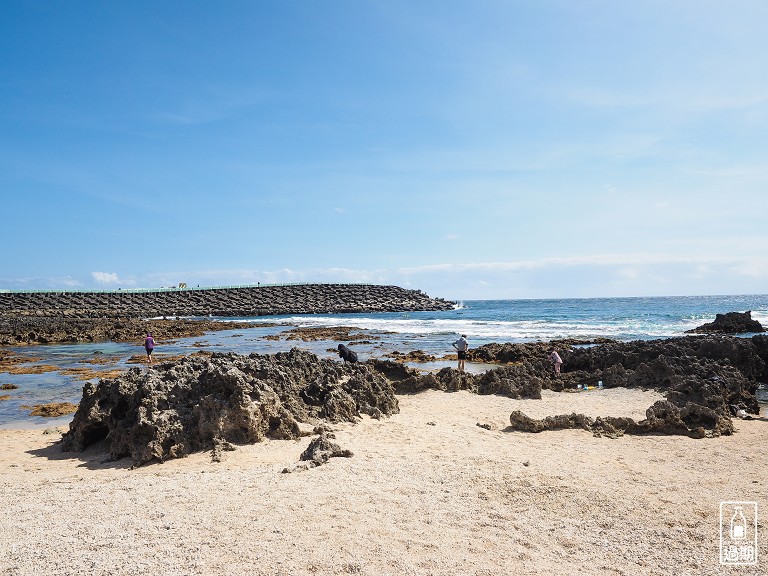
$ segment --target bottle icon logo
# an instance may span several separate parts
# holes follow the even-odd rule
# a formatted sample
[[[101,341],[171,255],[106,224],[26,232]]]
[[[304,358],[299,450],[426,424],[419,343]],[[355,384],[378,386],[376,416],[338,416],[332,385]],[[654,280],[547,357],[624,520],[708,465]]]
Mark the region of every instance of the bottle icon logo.
[[[746,519],[744,515],[742,506],[734,506],[735,511],[730,521],[730,528],[731,538],[734,540],[744,540],[746,537]]]
[[[754,565],[758,563],[757,502],[747,501],[722,501],[720,505],[720,565]]]

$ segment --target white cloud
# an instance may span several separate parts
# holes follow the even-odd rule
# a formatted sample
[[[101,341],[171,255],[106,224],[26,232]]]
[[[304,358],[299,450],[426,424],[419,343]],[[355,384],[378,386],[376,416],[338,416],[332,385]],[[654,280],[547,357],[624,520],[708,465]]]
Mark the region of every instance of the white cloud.
[[[81,282],[69,276],[66,277],[51,279],[51,284],[56,285],[60,284],[68,288],[77,288],[82,286]]]
[[[707,113],[725,110],[741,109],[764,106],[768,99],[768,91],[763,85],[754,85],[754,91],[748,94],[734,94],[726,87],[718,94],[712,94],[711,84],[707,84],[710,89],[703,93],[701,86],[693,86],[689,84],[685,88],[641,94],[633,92],[589,86],[573,88],[565,91],[566,97],[575,104],[595,108],[618,109],[658,108],[700,113]]]
[[[515,271],[565,267],[588,266],[610,266],[629,267],[668,264],[695,265],[701,266],[712,263],[729,264],[744,274],[753,274],[757,271],[764,271],[768,263],[768,257],[685,256],[635,253],[636,254],[600,254],[578,257],[560,257],[504,262],[484,262],[449,264],[432,264],[398,269],[398,273],[409,274],[444,272],[460,272],[484,270],[491,271]]]
[[[628,254],[596,254],[587,256],[548,258],[501,262],[442,263],[410,267],[365,269],[336,267],[264,270],[243,268],[176,271],[166,272],[131,280],[136,285],[147,287],[174,285],[183,280],[190,286],[261,285],[289,283],[357,283],[390,284],[422,290],[431,295],[450,299],[547,298],[615,296],[657,296],[666,295],[763,293],[768,282],[768,257],[681,256],[649,253]],[[115,274],[100,273],[100,279],[94,276],[101,283],[127,283]]]
[[[735,263],[731,269],[733,273],[738,275],[759,278],[764,278],[768,277],[768,259],[743,259],[742,261]]]
[[[60,289],[63,287],[71,289],[82,288],[82,282],[70,276],[63,277],[32,277],[10,278],[0,278],[0,285],[5,288],[21,290],[36,289]]]
[[[116,284],[120,282],[119,276],[115,273],[101,272],[95,271],[97,272],[91,272],[91,275],[96,282],[100,284]]]
[[[768,257],[683,256],[639,253],[635,254],[604,254],[566,258],[549,258],[504,262],[483,262],[428,265],[398,269],[392,272],[393,283],[403,285],[407,282],[433,295],[457,299],[597,297],[602,296],[653,296],[695,294],[747,294],[764,293],[768,277]]]
[[[199,285],[203,287],[239,285],[298,283],[386,283],[390,281],[386,270],[351,269],[336,267],[314,268],[297,270],[286,268],[275,270],[244,269],[222,269],[194,270],[157,273],[149,275],[138,281],[142,286],[151,287],[170,285],[174,285],[182,281],[191,286]]]

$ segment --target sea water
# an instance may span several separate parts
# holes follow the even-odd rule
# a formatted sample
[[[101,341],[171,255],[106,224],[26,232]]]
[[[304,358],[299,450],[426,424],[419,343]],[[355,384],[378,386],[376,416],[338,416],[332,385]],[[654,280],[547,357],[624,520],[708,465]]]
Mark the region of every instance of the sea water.
[[[744,295],[739,296],[703,296],[632,298],[492,300],[458,302],[453,310],[434,312],[293,315],[250,318],[220,318],[254,323],[254,328],[209,333],[203,336],[158,343],[157,358],[200,350],[249,354],[254,352],[268,354],[299,347],[324,357],[335,357],[336,341],[305,342],[300,340],[268,339],[294,327],[326,327],[345,326],[362,339],[347,342],[363,360],[372,357],[383,357],[395,351],[404,352],[419,350],[438,357],[454,352],[451,344],[461,334],[466,334],[472,348],[492,342],[516,342],[547,341],[563,338],[589,339],[603,337],[624,341],[680,337],[688,330],[714,319],[717,313],[752,310],[752,317],[768,328],[768,295]],[[55,371],[38,375],[12,375],[0,373],[0,382],[17,384],[19,389],[0,392],[12,398],[0,402],[0,427],[52,424],[59,422],[28,416],[20,405],[60,401],[79,402],[83,382]],[[129,368],[125,361],[132,355],[143,355],[143,334],[137,334],[136,343],[106,343],[38,346],[11,348],[15,354],[42,358],[38,363],[54,365],[63,368],[84,367],[82,362],[98,354],[122,358],[110,366],[87,365],[95,369]],[[764,400],[768,391],[760,390],[760,399]]]
[[[685,331],[714,320],[716,313],[751,310],[753,318],[768,326],[768,295],[752,296],[707,296],[685,297],[575,299],[517,300],[491,300],[459,302],[454,310],[444,312],[314,315],[273,317],[270,321],[291,323],[303,326],[327,326],[350,325],[379,332],[419,336],[433,336],[443,341],[452,335],[465,334],[474,341],[474,345],[492,342],[516,342],[547,341],[560,338],[588,338],[605,337],[621,340],[656,339],[683,335]]]

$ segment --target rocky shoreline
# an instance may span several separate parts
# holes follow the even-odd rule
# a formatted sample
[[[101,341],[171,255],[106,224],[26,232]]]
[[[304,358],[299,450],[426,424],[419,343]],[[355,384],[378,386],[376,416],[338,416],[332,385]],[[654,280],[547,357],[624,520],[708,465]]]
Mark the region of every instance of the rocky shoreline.
[[[207,332],[257,327],[262,324],[254,323],[202,320],[171,319],[157,319],[143,320],[135,318],[74,318],[52,317],[0,317],[0,345],[6,346],[32,345],[62,343],[81,343],[110,341],[117,342],[141,342],[148,331],[157,339],[165,342],[178,338],[200,336]]]
[[[221,450],[222,445],[260,442],[265,439],[295,439],[329,423],[354,422],[364,414],[377,419],[398,413],[397,395],[417,394],[427,390],[457,391],[467,390],[476,394],[541,399],[543,389],[571,393],[591,387],[648,389],[662,393],[665,398],[650,405],[643,420],[607,415],[594,418],[579,414],[552,415],[538,421],[517,410],[510,414],[510,430],[533,432],[579,427],[599,436],[615,437],[625,434],[667,434],[701,438],[734,434],[734,406],[750,414],[760,414],[755,393],[768,365],[768,337],[758,336],[751,339],[706,336],[680,338],[656,341],[612,342],[586,347],[562,348],[564,374],[555,377],[542,352],[550,343],[492,345],[474,352],[488,360],[504,359],[507,364],[478,375],[445,368],[435,373],[424,373],[394,361],[374,359],[358,364],[344,364],[297,349],[272,355],[211,354],[163,362],[148,370],[133,368],[123,375],[86,385],[77,411],[61,446],[66,451],[81,451],[96,442],[106,441],[113,459],[129,456],[134,466],[180,457],[199,450]]]

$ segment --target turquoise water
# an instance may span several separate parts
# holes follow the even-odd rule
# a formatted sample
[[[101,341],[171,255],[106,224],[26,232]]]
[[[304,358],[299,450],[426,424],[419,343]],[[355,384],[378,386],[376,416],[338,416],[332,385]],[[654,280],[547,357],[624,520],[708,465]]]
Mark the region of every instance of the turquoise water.
[[[338,342],[326,341],[310,342],[263,339],[295,326],[312,327],[349,326],[358,328],[368,343],[352,342],[352,346],[363,360],[397,350],[402,352],[419,349],[439,357],[452,352],[451,343],[460,334],[466,334],[473,348],[489,342],[515,342],[546,341],[564,337],[583,338],[606,337],[622,340],[653,339],[680,336],[687,330],[714,319],[716,313],[751,310],[753,318],[768,326],[768,295],[745,295],[741,296],[700,296],[678,297],[471,301],[461,302],[455,310],[439,312],[318,315],[310,315],[223,319],[267,323],[271,326],[211,333],[204,336],[159,343],[156,353],[160,361],[163,356],[189,353],[199,349],[246,354],[285,351],[296,346],[326,357],[336,357],[334,350]],[[0,427],[56,425],[70,420],[71,416],[55,420],[28,416],[20,405],[62,401],[79,402],[84,382],[56,372],[37,375],[12,375],[0,373],[0,384],[15,383],[19,389],[0,392],[12,398],[0,402]],[[144,354],[139,333],[136,344],[112,343],[57,345],[12,348],[18,355],[43,357],[42,364],[52,364],[62,369],[89,366],[96,370],[131,367],[124,362],[131,356]],[[120,358],[116,362],[104,366],[81,363],[97,354]]]

